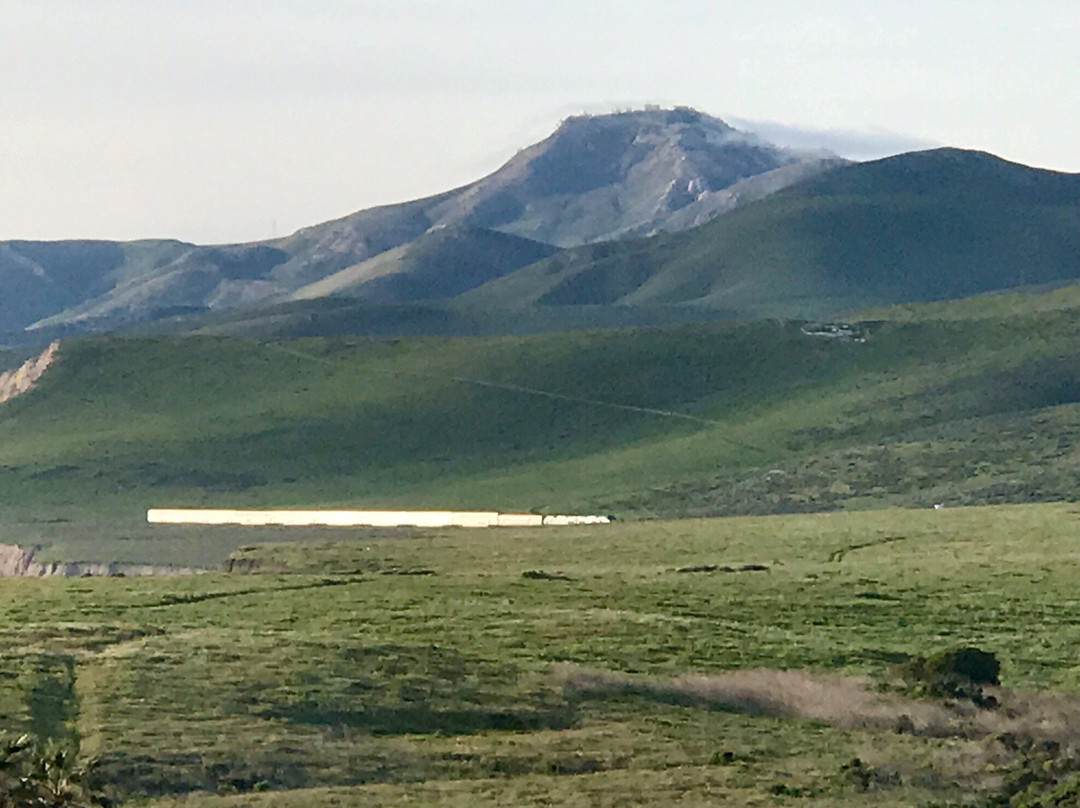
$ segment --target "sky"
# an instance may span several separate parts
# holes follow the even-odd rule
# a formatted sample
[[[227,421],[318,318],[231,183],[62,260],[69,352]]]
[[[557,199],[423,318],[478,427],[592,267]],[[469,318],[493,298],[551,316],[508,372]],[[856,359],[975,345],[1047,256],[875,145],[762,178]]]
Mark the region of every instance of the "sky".
[[[568,115],[636,108],[649,104],[691,106],[784,145],[827,147],[858,160],[942,144],[983,150],[1029,165],[1080,173],[1080,4],[1073,0],[664,0],[48,0],[0,0],[0,239],[134,238],[167,237],[208,244],[268,239],[371,206],[414,199],[462,185],[493,171],[518,150],[546,136]]]

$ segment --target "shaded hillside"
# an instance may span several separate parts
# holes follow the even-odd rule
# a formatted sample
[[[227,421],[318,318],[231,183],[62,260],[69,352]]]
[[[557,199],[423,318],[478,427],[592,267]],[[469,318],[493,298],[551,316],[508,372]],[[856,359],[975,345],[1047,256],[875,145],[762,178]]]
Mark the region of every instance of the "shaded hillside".
[[[216,311],[281,298],[346,269],[354,277],[370,270],[389,275],[385,264],[360,270],[355,267],[442,228],[495,231],[559,246],[688,227],[842,162],[829,156],[784,150],[731,128],[719,120],[689,109],[657,110],[568,118],[551,137],[520,152],[493,174],[467,186],[424,199],[365,210],[265,243],[206,247],[171,241],[124,243],[100,242],[0,242],[0,333],[17,332],[32,325],[53,333],[98,331],[195,311]],[[466,253],[458,263],[446,256],[423,269],[406,260],[412,280],[382,280],[364,294],[395,302],[448,296],[521,266],[523,257],[540,258],[541,253],[513,249],[506,264],[497,250],[489,251],[487,264],[462,273],[462,264],[474,260],[477,245],[458,244]],[[431,243],[418,244],[413,256],[429,254]]]
[[[813,510],[886,504],[911,505],[1065,499],[1080,496],[1080,365],[1075,361],[1080,309],[1043,310],[1020,305],[1007,318],[880,322],[860,329],[865,341],[807,334],[799,323],[716,324],[475,339],[313,339],[274,343],[230,338],[99,339],[69,342],[33,391],[0,408],[0,520],[59,517],[99,510],[133,519],[149,505],[445,507],[680,515]]]
[[[174,241],[147,241],[139,242],[10,242],[0,245],[0,254],[8,257],[7,269],[0,265],[0,283],[15,296],[6,300],[6,309],[0,310],[0,328],[12,330],[29,327],[31,340],[54,328],[88,331],[118,327],[137,322],[237,305],[284,292],[284,286],[267,279],[273,268],[287,259],[285,252],[265,244],[205,247]]]
[[[558,255],[480,288],[465,298],[477,306],[614,304],[625,305],[689,304],[735,310],[749,316],[783,314],[822,316],[855,306],[964,297],[1000,289],[1080,278],[1080,176],[1038,170],[1010,163],[982,153],[942,149],[845,167],[807,180],[692,231],[654,239],[587,246]]]
[[[71,241],[49,242],[10,241],[0,243],[0,332],[20,330],[42,318],[105,293],[135,276],[154,271],[176,260],[193,247],[176,241],[147,241],[122,243],[98,241]]]
[[[483,229],[462,227],[443,227],[429,232],[406,244],[336,273],[296,291],[291,298],[300,300],[334,296],[357,298],[380,302],[402,302],[450,298],[553,254],[557,248],[531,240]]]
[[[281,339],[341,335],[377,337],[426,335],[467,336],[523,335],[585,329],[673,325],[683,323],[698,323],[732,319],[734,314],[720,310],[700,310],[682,306],[632,307],[624,306],[572,306],[489,309],[459,304],[457,299],[400,303],[386,303],[342,296],[331,296],[285,302],[204,314],[173,317],[126,330],[125,334],[143,336],[178,335],[209,336],[234,336]]]

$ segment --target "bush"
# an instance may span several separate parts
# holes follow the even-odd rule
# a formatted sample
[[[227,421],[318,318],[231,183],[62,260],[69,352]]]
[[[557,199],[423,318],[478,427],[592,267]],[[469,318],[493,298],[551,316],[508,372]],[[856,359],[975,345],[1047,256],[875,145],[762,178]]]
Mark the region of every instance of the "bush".
[[[966,699],[981,707],[992,708],[998,704],[994,698],[983,693],[983,685],[1000,685],[1000,663],[995,654],[972,647],[962,647],[941,652],[930,657],[913,657],[902,665],[901,672],[904,678],[914,689],[931,696]]]
[[[9,736],[0,736],[0,805],[15,808],[87,808],[109,804],[91,779],[89,770],[77,762],[75,754],[62,746],[44,745],[28,734],[16,738]]]

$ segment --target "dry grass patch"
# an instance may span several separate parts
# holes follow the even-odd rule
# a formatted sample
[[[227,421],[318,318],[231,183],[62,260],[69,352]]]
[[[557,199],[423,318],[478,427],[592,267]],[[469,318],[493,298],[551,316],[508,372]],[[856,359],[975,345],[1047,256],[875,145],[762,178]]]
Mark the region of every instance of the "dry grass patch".
[[[995,709],[982,709],[967,701],[915,699],[877,687],[869,678],[794,670],[747,669],[711,674],[686,675],[667,680],[639,678],[611,672],[588,670],[567,666],[554,673],[570,699],[642,697],[650,700],[756,716],[814,720],[845,730],[884,730],[927,737],[980,739],[995,736],[1015,748],[1046,741],[1062,744],[1080,744],[1080,695],[1052,692],[1015,691],[1007,688],[988,688],[1000,705]]]

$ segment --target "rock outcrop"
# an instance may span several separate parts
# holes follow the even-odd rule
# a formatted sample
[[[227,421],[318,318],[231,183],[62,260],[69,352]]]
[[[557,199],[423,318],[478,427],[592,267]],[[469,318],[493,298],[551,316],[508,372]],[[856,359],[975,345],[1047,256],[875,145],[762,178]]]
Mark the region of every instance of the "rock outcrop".
[[[110,562],[40,562],[35,560],[34,550],[10,544],[0,544],[0,577],[70,577],[97,576],[128,577],[194,574],[203,571],[198,569]]]
[[[51,366],[59,351],[60,345],[59,341],[53,341],[40,356],[27,361],[20,367],[12,371],[0,373],[0,404],[5,402],[32,389],[45,372]]]

